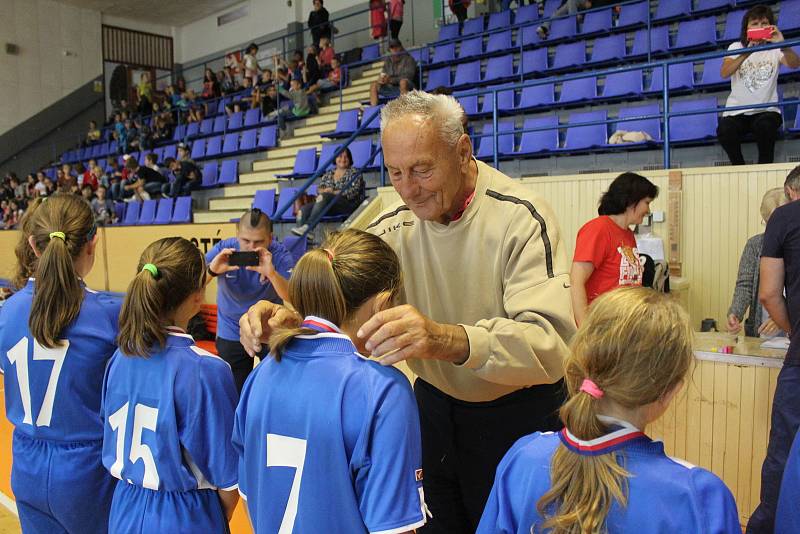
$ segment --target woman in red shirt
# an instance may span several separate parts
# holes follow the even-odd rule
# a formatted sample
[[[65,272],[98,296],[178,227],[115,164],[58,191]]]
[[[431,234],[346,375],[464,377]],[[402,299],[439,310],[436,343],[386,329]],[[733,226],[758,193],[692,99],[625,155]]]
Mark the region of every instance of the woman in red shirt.
[[[616,178],[601,198],[598,210],[599,217],[587,222],[578,232],[575,251],[570,275],[571,281],[571,295],[576,323],[580,325],[587,312],[587,308],[596,297],[619,286],[642,285],[643,265],[640,259],[634,235],[629,226],[640,224],[649,211],[649,204],[658,196],[658,187],[644,177],[627,171]]]

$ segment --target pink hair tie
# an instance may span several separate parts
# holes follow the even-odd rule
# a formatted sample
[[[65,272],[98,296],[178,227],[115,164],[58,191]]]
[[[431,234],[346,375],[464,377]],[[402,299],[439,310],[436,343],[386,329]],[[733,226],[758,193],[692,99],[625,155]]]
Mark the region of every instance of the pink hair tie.
[[[596,399],[599,399],[603,397],[604,393],[600,387],[590,379],[584,379],[580,388],[580,391],[585,392]]]

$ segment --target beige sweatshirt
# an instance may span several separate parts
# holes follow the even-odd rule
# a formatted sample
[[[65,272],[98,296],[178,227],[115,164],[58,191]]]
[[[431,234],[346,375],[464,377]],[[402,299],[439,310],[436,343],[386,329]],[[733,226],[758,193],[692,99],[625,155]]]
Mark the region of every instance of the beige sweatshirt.
[[[475,197],[459,220],[448,225],[420,220],[402,203],[392,207],[370,224],[367,230],[383,238],[398,253],[403,271],[406,301],[437,322],[463,325],[469,339],[470,355],[463,365],[436,360],[411,359],[407,361],[412,371],[448,395],[469,402],[489,401],[531,385],[554,383],[563,376],[563,361],[568,352],[567,343],[575,331],[569,290],[568,261],[555,215],[545,201],[500,172],[478,161],[478,174]]]

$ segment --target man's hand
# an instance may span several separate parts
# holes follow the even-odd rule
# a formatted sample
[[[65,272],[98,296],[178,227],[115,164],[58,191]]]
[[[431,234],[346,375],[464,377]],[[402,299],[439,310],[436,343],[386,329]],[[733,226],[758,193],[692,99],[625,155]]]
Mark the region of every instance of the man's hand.
[[[380,358],[380,363],[387,366],[410,358],[443,360],[458,364],[464,363],[469,355],[469,342],[466,332],[461,326],[438,323],[423,315],[411,305],[403,305],[377,313],[363,325],[357,334],[359,338],[367,339],[366,347],[374,357]]]
[[[217,275],[221,275],[228,272],[234,271],[239,269],[239,267],[229,265],[229,256],[236,250],[232,248],[225,248],[220,251],[210,263],[208,267],[211,271]]]
[[[727,329],[730,334],[734,334],[738,333],[741,329],[741,323],[738,317],[733,314],[729,314],[727,320]]]
[[[240,332],[240,341],[247,353],[253,358],[262,349],[262,344],[267,342],[272,330],[276,328],[291,328],[299,326],[302,319],[297,313],[277,304],[266,301],[259,301],[251,307],[239,320]]]
[[[260,247],[254,250],[259,256],[259,265],[255,266],[247,266],[246,269],[252,271],[258,272],[260,275],[260,281],[262,284],[270,280],[272,280],[276,272],[272,262],[272,255],[267,249]]]
[[[759,327],[758,332],[759,335],[773,336],[780,332],[779,326],[771,319],[768,319]]]

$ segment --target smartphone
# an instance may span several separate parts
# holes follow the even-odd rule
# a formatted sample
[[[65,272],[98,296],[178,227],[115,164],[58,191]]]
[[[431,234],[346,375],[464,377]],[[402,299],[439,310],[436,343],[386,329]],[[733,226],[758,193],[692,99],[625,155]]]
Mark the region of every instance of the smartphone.
[[[243,251],[235,251],[230,254],[228,261],[230,266],[255,266],[259,265],[259,256],[257,252],[251,251],[241,252]]]
[[[767,40],[771,38],[774,30],[772,26],[768,26],[770,27],[747,29],[747,36],[748,40],[753,41]]]

